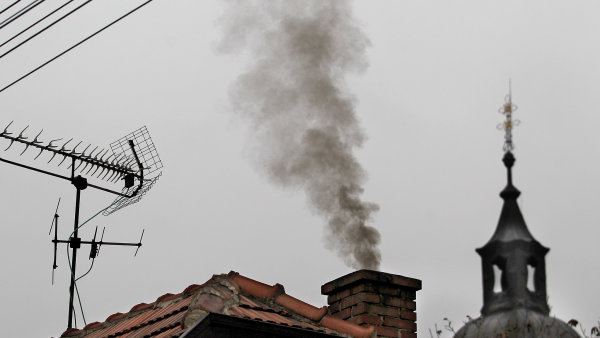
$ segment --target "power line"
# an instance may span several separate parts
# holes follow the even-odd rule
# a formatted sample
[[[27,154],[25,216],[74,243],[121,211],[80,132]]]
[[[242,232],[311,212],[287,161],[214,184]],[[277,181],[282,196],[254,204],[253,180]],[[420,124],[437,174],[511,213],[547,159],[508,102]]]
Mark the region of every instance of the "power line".
[[[32,70],[18,79],[14,81],[0,90],[0,93],[11,87],[15,84],[19,82],[37,71],[52,62],[70,51],[74,49],[88,40],[97,35],[111,26],[116,23],[145,6],[154,0],[147,0],[147,1],[115,20],[110,23],[94,33],[57,55],[36,68]],[[0,58],[4,56],[3,54]]]
[[[0,23],[0,29],[4,28],[4,27],[13,22],[19,18],[45,1],[46,0],[35,0],[31,2],[31,3],[8,18]]]
[[[87,1],[77,7],[61,17],[39,31],[25,40],[21,42],[0,56],[0,60],[1,59],[24,44],[28,42],[54,25],[70,15],[81,8],[89,3],[94,0],[87,0]]]
[[[75,0],[69,0],[64,4],[59,7],[29,26],[18,33],[12,37],[1,44],[0,43],[0,47],[2,47],[16,38],[36,25],[47,18],[63,8]]]
[[[32,2],[27,5],[23,8],[19,9],[16,13],[14,13],[8,17],[8,18],[0,22],[0,25],[5,23],[7,21],[11,19],[17,15],[18,15],[24,11],[26,9],[33,4],[39,0],[33,0]],[[11,6],[12,8],[12,5]]]
[[[22,0],[16,0],[16,1],[12,3],[12,4],[5,8],[1,11],[0,10],[0,14],[4,13],[6,11],[11,8],[15,5],[21,1]]]

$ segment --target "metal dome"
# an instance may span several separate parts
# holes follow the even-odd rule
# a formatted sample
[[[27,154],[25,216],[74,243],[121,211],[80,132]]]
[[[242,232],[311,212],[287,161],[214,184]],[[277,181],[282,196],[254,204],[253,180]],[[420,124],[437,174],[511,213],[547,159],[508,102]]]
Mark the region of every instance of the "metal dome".
[[[495,338],[499,337],[506,338],[561,337],[563,338],[580,337],[570,326],[561,320],[556,318],[547,316],[536,311],[532,311],[523,308],[519,308],[514,310],[497,313],[472,320],[466,323],[454,336],[456,338]]]

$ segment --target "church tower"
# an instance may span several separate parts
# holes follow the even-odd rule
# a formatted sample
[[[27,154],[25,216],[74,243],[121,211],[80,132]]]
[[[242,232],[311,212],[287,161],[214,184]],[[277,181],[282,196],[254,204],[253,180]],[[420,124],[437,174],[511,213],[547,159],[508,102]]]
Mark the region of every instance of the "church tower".
[[[517,202],[520,192],[513,184],[512,169],[516,160],[513,154],[512,129],[519,122],[511,118],[516,107],[512,102],[512,95],[509,89],[505,104],[500,110],[506,117],[504,122],[498,126],[505,131],[504,154],[503,161],[507,171],[507,184],[500,194],[504,202],[495,232],[487,243],[475,251],[481,256],[483,284],[483,305],[480,317],[467,323],[456,333],[455,337],[463,338],[488,337],[580,337],[575,331],[561,320],[549,316],[549,307],[547,303],[545,257],[549,250],[538,242],[529,231]]]
[[[504,202],[497,227],[491,239],[482,247],[476,250],[481,257],[482,263],[484,304],[481,312],[483,316],[516,308],[522,308],[538,312],[545,315],[549,314],[546,291],[545,256],[550,249],[543,246],[532,236],[527,227],[517,202],[520,192],[512,183],[512,169],[515,159],[511,151],[507,151],[504,156],[503,161],[507,169],[507,185],[500,194]]]

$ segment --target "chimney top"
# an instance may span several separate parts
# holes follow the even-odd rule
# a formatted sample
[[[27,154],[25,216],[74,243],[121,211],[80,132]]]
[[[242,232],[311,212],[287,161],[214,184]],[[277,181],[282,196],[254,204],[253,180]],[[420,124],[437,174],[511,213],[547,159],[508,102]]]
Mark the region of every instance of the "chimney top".
[[[414,289],[414,291],[421,290],[422,286],[421,280],[403,276],[371,270],[362,269],[348,274],[322,285],[321,292],[324,295],[328,295],[334,293],[340,289],[345,289],[353,285],[362,284],[366,282],[371,282],[379,284],[386,284],[406,288]]]
[[[421,289],[421,281],[413,278],[370,270],[357,270],[323,285],[321,289],[322,294],[327,295],[328,307],[328,312],[331,316],[363,326],[375,326],[377,337],[391,337],[416,338],[417,325],[416,320],[416,292]]]

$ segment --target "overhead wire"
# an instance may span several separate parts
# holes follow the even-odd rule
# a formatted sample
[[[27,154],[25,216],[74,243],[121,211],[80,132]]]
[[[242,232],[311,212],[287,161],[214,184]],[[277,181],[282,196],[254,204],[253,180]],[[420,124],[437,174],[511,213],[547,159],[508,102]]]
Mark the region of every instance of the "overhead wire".
[[[38,0],[33,0],[33,1],[24,7],[20,9],[15,13],[14,13],[4,20],[0,22],[0,24],[2,24],[11,19],[17,15],[18,15],[24,10],[30,6]]]
[[[53,22],[42,29],[28,38],[18,44],[6,52],[1,55],[0,54],[0,59],[9,54],[26,43],[30,41],[45,31],[72,14],[89,3],[94,0],[87,0],[87,1],[83,3]]]
[[[11,8],[15,5],[21,1],[22,0],[17,0],[11,4],[2,10],[1,9],[0,14],[4,13],[6,11]]]
[[[46,19],[72,2],[75,0],[70,0],[65,3],[51,12],[40,19],[26,28],[22,30],[1,44],[0,43],[0,48],[2,47],[16,38],[27,31]]]
[[[130,11],[102,28],[64,51],[27,73],[11,83],[1,89],[0,88],[0,93],[11,87],[29,76],[50,63],[92,38],[126,17],[132,14],[154,0],[148,0],[143,3]],[[6,53],[2,55],[0,57],[1,59]],[[88,0],[88,2],[91,1],[93,0]]]
[[[0,29],[1,29],[13,22],[19,18],[45,1],[46,0],[33,0],[31,3],[11,16],[0,23]]]

